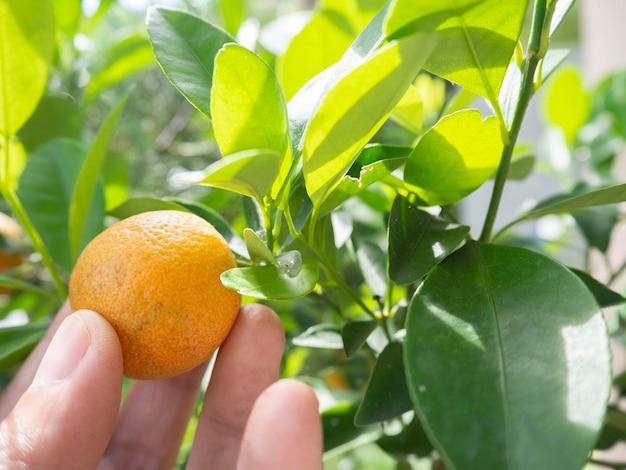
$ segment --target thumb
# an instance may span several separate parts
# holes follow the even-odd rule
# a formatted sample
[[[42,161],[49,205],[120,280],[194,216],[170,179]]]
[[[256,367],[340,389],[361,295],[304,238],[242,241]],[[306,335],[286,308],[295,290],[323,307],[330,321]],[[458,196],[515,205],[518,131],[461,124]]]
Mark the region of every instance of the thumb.
[[[121,396],[123,365],[120,344],[115,332],[108,322],[93,311],[82,310],[68,316],[62,323],[51,342],[41,362],[31,385],[22,396],[10,414],[0,425],[0,468],[27,468],[31,469],[50,468],[78,469],[95,468],[105,449],[115,425]]]

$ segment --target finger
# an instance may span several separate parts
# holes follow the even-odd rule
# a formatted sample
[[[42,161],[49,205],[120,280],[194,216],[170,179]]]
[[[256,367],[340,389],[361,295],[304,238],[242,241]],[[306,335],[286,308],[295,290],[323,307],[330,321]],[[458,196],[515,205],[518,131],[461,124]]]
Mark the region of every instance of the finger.
[[[274,312],[267,307],[255,304],[243,306],[229,336],[220,349],[206,395],[188,465],[189,470],[195,469],[212,468],[229,470],[235,468],[242,437],[249,414],[257,398],[263,390],[278,379],[279,369],[284,346],[284,333],[280,321]]]
[[[41,360],[55,333],[64,319],[72,312],[67,301],[61,308],[45,335],[26,360],[10,383],[3,392],[0,398],[0,420],[4,419],[15,405],[24,392],[30,385]]]
[[[121,394],[123,362],[119,341],[112,327],[95,312],[83,310],[67,317],[59,328],[44,355],[32,383],[0,426],[0,468],[22,468],[35,469],[52,468],[75,469],[94,468],[101,457],[115,425]]]
[[[323,451],[321,422],[318,410],[319,406],[313,390],[302,382],[287,379],[273,384],[259,397],[253,408],[244,435],[237,470],[264,470],[283,469],[318,470],[322,469],[322,455]]]
[[[204,363],[191,371],[169,379],[138,381],[134,382],[126,395],[114,433],[99,469],[123,469],[127,470],[161,468],[173,468],[190,417],[196,405],[200,386],[207,364]]]

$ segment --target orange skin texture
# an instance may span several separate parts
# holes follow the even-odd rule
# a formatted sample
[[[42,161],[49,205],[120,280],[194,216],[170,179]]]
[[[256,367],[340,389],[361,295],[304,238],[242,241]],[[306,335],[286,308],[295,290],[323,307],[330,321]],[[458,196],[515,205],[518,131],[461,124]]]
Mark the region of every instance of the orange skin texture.
[[[191,369],[203,362],[224,342],[235,320],[241,305],[240,294],[223,286],[220,279],[221,273],[236,266],[235,259],[227,243],[211,224],[194,214],[174,210],[141,213],[118,222],[105,230],[87,245],[77,261],[69,281],[69,299],[73,310],[86,309],[94,310],[106,318],[117,332],[121,343],[124,360],[124,375],[134,379],[156,379],[175,376]]]

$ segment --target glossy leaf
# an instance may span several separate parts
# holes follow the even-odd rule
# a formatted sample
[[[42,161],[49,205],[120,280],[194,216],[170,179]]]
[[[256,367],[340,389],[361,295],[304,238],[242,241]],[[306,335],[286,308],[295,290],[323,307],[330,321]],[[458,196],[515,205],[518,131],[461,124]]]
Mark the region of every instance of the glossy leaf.
[[[382,180],[393,173],[397,169],[401,167],[406,161],[406,157],[401,157],[377,161],[362,167],[357,178],[347,175],[343,177],[339,183],[328,195],[321,204],[318,213],[321,215],[332,211],[338,207],[344,202],[352,197],[357,195],[363,191],[374,183]]]
[[[418,196],[430,205],[443,205],[455,203],[475,190],[489,178],[498,166],[503,146],[498,121],[493,115],[483,120],[479,110],[470,109],[451,114],[443,118],[421,138],[413,151],[409,156],[404,173],[405,181],[414,186]]]
[[[313,290],[318,278],[318,264],[308,259],[304,259],[301,270],[294,276],[291,272],[273,264],[249,267],[237,268],[224,272],[221,277],[223,283],[226,287],[237,290],[242,294],[260,299],[292,299],[304,296]]]
[[[297,346],[313,348],[332,349],[338,350],[343,349],[343,344],[340,331],[338,326],[334,324],[318,324],[309,328],[292,340],[292,343]]]
[[[0,56],[0,124],[0,135],[10,136],[16,134],[35,109],[44,91],[54,48],[54,18],[52,2],[48,0],[35,0],[28,2],[9,0],[0,0],[0,42],[3,46]]]
[[[249,228],[245,228],[243,233],[245,242],[249,255],[251,261],[256,264],[276,264],[275,258],[272,252],[268,247],[265,241],[261,239],[255,231]]]
[[[600,307],[604,308],[618,305],[626,303],[626,298],[611,289],[597,280],[589,274],[584,271],[572,268],[568,268],[581,279],[595,298]]]
[[[71,272],[73,261],[69,235],[70,206],[78,178],[85,161],[86,152],[79,142],[68,139],[54,139],[32,153],[20,178],[17,194],[33,224],[55,262],[67,272]],[[102,185],[98,184],[90,194],[91,201],[83,227],[81,247],[103,230],[104,208],[104,199]]]
[[[77,179],[72,196],[69,212],[69,241],[73,260],[77,259],[82,247],[84,239],[85,226],[88,218],[92,197],[101,178],[102,167],[107,154],[109,144],[114,133],[120,116],[128,99],[128,93],[110,112],[99,129],[88,151]]]
[[[272,149],[285,157],[289,148],[287,115],[284,99],[273,72],[265,61],[248,49],[233,43],[225,45],[216,56],[213,83],[211,91],[211,113],[213,117],[213,128],[217,142],[223,155],[227,156],[244,150],[259,149]]]
[[[513,54],[527,10],[527,0],[513,0],[504,2],[500,0],[458,0],[454,2],[433,2],[429,0],[396,0],[390,10],[386,25],[386,33],[392,38],[416,32],[428,32],[437,31],[439,39],[436,49],[425,65],[426,69],[486,98],[495,103],[508,65]]]
[[[603,188],[589,191],[582,194],[577,190],[569,194],[555,196],[541,202],[533,210],[513,221],[500,230],[497,236],[503,233],[514,225],[528,219],[537,218],[548,214],[569,213],[596,206],[615,204],[626,201],[626,184],[619,184]]]
[[[368,287],[372,292],[376,296],[383,298],[387,291],[387,271],[386,267],[387,259],[386,254],[379,245],[365,239],[356,239],[356,255],[357,263]]]
[[[388,6],[384,6],[357,37],[348,50],[337,63],[317,75],[307,82],[288,103],[288,110],[290,130],[293,145],[297,153],[302,153],[303,139],[305,131],[323,98],[336,83],[356,68],[363,64],[367,57],[375,51],[384,39],[383,23]]]
[[[150,7],[147,14],[147,27],[150,39],[156,58],[165,74],[171,82],[185,97],[192,104],[201,112],[210,118],[210,96],[213,77],[213,66],[215,57],[223,45],[235,41],[228,33],[196,16],[186,12],[159,7]]]
[[[546,90],[544,96],[544,110],[547,121],[551,124],[558,127],[563,131],[566,141],[570,144],[572,144],[581,127],[587,122],[591,108],[591,102],[589,94],[584,88],[581,75],[577,69],[570,67],[561,71],[557,75],[553,77]]]
[[[367,320],[363,321],[352,321],[345,324],[342,329],[341,334],[342,337],[344,350],[348,358],[353,357],[356,353],[363,345],[379,324],[379,322],[375,320]]]
[[[375,53],[365,62],[335,84],[325,96],[313,116],[304,136],[303,155],[303,170],[307,191],[314,205],[319,205],[327,194],[344,176],[356,158],[358,153],[385,121],[412,81],[435,45],[434,36],[414,35],[388,44]]]
[[[313,77],[338,61],[351,44],[356,35],[349,21],[338,12],[328,9],[323,9],[316,12],[298,34],[294,36],[284,54],[277,59],[277,74],[286,97],[290,98]]]
[[[181,173],[176,175],[176,178],[183,182],[217,187],[255,198],[259,200],[269,192],[279,172],[283,158],[276,150],[266,149],[256,149],[252,150],[244,150],[227,156],[210,165],[198,176],[198,172]]]
[[[455,224],[422,210],[412,204],[402,197],[397,197],[394,201],[389,220],[388,238],[389,250],[389,277],[397,284],[410,284],[419,280],[444,259],[461,246],[470,231],[470,227]]]
[[[432,441],[447,463],[446,468],[569,469],[580,468],[584,465],[602,426],[606,403],[611,387],[610,353],[606,328],[599,306],[583,282],[563,266],[544,256],[526,249],[469,242],[433,270],[416,293],[410,305],[406,323],[405,360],[409,389],[419,415]]]
[[[393,342],[388,344],[378,357],[361,404],[355,416],[355,425],[361,426],[389,420],[411,410],[412,404],[407,387],[403,359],[403,346],[399,343]]]
[[[40,323],[31,323],[20,326],[0,328],[0,370],[7,369],[16,365],[24,360],[43,337],[49,326],[48,324]]]

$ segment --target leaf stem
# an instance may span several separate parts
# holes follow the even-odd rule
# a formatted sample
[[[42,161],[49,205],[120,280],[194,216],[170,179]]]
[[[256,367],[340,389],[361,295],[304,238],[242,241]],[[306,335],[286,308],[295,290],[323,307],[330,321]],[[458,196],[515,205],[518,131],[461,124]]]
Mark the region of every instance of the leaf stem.
[[[545,33],[549,28],[553,9],[547,10],[547,0],[536,0],[534,8],[529,45],[523,66],[522,81],[520,89],[520,94],[510,128],[508,132],[509,139],[504,145],[500,163],[496,175],[491,198],[482,231],[479,240],[483,242],[489,242],[492,238],[492,233],[497,214],[501,201],[505,184],[507,179],[514,148],[519,135],[526,111],[535,91],[535,73],[540,62],[547,50],[547,45],[549,38]]]
[[[14,190],[10,181],[11,176],[10,169],[10,138],[4,135],[4,148],[3,157],[4,161],[2,167],[0,186],[0,190],[4,198],[17,218],[24,230],[28,235],[34,248],[42,256],[42,262],[49,272],[58,294],[64,299],[67,295],[65,287],[61,279],[49,253],[36,229],[32,223]]]

